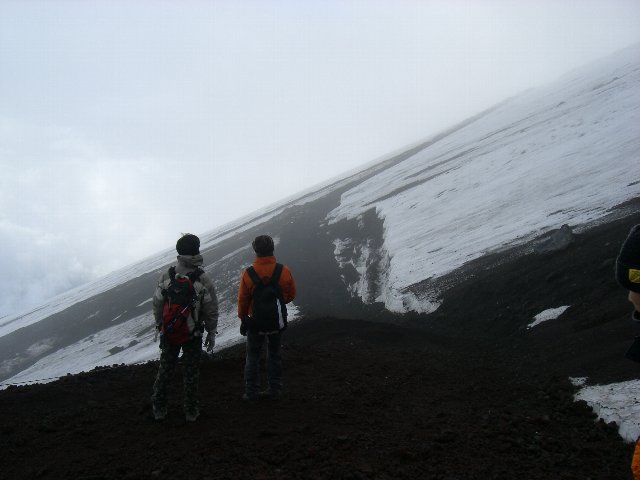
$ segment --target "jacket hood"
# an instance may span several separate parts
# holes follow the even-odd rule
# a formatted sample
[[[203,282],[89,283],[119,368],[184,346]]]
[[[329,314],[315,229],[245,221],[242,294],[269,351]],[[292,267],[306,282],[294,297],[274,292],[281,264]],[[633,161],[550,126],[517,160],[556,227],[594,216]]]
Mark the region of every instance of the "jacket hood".
[[[199,255],[177,255],[178,264],[188,268],[195,268],[203,265],[203,259],[202,255],[198,254]]]

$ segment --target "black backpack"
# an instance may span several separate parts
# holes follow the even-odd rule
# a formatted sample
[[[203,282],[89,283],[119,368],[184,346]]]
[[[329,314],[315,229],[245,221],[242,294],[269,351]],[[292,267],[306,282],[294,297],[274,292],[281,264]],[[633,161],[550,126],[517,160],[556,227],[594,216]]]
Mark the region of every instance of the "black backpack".
[[[287,325],[287,310],[279,284],[279,280],[283,269],[283,264],[276,263],[274,271],[268,282],[264,283],[252,266],[246,270],[254,284],[252,296],[252,316],[248,326],[249,330],[260,333],[271,333],[281,331],[285,329]]]
[[[161,329],[161,334],[171,345],[182,345],[190,341],[196,328],[202,328],[198,325],[195,325],[195,315],[193,311],[197,303],[197,296],[193,285],[205,271],[198,269],[185,275],[176,275],[175,267],[171,267],[169,270],[170,281],[167,289],[162,291],[165,301],[163,309],[163,319]]]

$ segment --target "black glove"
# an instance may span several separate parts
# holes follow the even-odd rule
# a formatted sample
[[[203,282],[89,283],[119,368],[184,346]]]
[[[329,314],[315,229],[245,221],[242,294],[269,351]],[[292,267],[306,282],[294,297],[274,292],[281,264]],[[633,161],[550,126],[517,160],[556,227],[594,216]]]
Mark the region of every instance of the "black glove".
[[[632,319],[635,323],[636,322],[640,323],[640,312],[636,310],[634,310],[634,312],[632,314]]]
[[[248,328],[248,324],[249,318],[250,317],[246,316],[241,319],[240,332],[240,333],[242,336],[246,336],[247,334]]]

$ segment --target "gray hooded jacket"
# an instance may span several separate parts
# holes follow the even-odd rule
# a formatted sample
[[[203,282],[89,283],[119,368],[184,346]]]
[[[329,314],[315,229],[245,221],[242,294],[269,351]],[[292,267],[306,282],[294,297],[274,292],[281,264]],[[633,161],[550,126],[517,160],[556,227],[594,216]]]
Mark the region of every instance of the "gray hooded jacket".
[[[194,284],[194,288],[196,292],[198,299],[195,312],[196,320],[204,325],[206,331],[215,333],[217,329],[218,319],[218,302],[213,283],[207,274],[204,272]],[[162,324],[164,301],[162,291],[168,287],[170,280],[168,271],[165,271],[160,277],[153,298],[153,311],[156,329]],[[194,271],[203,264],[203,257],[200,255],[178,255],[176,269],[176,274],[181,274],[185,275]],[[194,335],[198,335],[197,329]]]

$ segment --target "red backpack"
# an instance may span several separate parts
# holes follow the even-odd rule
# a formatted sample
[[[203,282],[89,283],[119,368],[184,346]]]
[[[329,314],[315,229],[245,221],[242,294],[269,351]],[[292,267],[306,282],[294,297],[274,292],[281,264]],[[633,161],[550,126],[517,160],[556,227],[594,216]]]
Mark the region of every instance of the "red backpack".
[[[163,311],[163,318],[160,333],[172,345],[184,345],[192,339],[196,327],[195,322],[194,310],[197,302],[197,295],[193,284],[198,281],[200,276],[204,271],[199,268],[185,275],[177,275],[174,266],[169,269],[170,282],[168,286],[162,293],[165,300]]]

